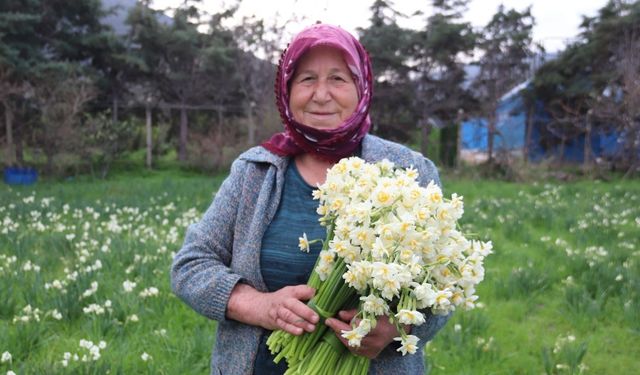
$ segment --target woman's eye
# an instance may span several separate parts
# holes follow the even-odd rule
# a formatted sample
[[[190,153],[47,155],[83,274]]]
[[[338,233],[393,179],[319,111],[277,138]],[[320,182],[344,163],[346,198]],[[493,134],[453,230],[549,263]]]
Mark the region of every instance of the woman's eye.
[[[344,77],[340,76],[333,76],[333,79],[337,81],[346,82],[346,79]]]

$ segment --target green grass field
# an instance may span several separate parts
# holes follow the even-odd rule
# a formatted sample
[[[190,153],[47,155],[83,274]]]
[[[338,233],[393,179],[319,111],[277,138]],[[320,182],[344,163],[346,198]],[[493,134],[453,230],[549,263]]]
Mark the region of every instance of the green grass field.
[[[159,172],[142,175],[124,174],[107,181],[82,180],[40,183],[32,187],[0,187],[0,367],[0,375],[12,370],[18,374],[141,374],[207,374],[216,323],[197,315],[170,293],[169,270],[173,252],[178,251],[187,225],[196,220],[206,208],[222,178],[172,172]],[[486,260],[486,278],[478,290],[483,307],[469,312],[458,312],[427,349],[429,374],[632,374],[637,371],[640,345],[640,181],[605,183],[587,181],[561,185],[540,183],[531,185],[462,180],[445,180],[445,192],[465,195],[466,208],[462,228],[480,238],[493,240],[495,253]]]

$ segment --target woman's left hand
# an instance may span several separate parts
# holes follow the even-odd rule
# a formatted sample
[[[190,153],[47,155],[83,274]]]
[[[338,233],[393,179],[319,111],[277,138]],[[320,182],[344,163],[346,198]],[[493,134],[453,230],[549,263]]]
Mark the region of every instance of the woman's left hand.
[[[354,309],[346,311],[340,311],[338,315],[339,319],[333,318],[326,319],[325,324],[332,329],[340,340],[352,353],[372,359],[376,358],[384,348],[392,342],[394,337],[398,337],[400,335],[394,325],[390,323],[387,316],[379,316],[376,327],[369,332],[369,334],[362,339],[360,347],[350,347],[347,340],[342,337],[342,330],[346,331],[351,330],[350,321],[358,312]]]

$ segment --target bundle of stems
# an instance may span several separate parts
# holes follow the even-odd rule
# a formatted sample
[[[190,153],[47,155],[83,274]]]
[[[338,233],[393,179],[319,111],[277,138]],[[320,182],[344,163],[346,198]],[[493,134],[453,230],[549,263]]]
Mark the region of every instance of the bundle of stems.
[[[368,371],[370,363],[369,359],[365,357],[356,355],[350,352],[337,337],[333,331],[327,331],[322,337],[319,343],[308,353],[306,357],[287,370],[284,375],[366,375]]]
[[[281,330],[273,332],[266,341],[271,353],[275,355],[274,362],[279,363],[284,357],[290,369],[307,356],[327,331],[328,327],[324,323],[325,319],[332,317],[356,295],[356,291],[345,283],[342,277],[347,268],[343,259],[338,257],[335,262],[333,270],[326,280],[322,280],[317,272],[313,271],[310,276],[307,285],[317,290],[314,297],[308,302],[308,306],[314,310],[320,316],[320,320],[313,332],[296,336]],[[334,236],[335,218],[325,223],[327,227],[327,235],[323,243],[322,251],[327,250],[330,242]],[[319,256],[314,269],[320,261]],[[329,332],[332,336],[334,332]]]
[[[315,296],[309,301],[308,306],[318,313],[321,318],[314,331],[297,336],[292,335],[283,331],[277,331],[271,334],[267,342],[267,344],[272,353],[276,355],[274,360],[277,364],[283,358],[287,359],[288,366],[291,368],[306,357],[327,331],[328,327],[323,324],[325,319],[332,317],[356,295],[356,291],[345,283],[342,276],[346,271],[346,264],[342,258],[337,258],[333,270],[325,281],[320,283],[320,286]],[[317,273],[313,272],[310,280],[317,277]],[[334,332],[329,332],[332,336]]]
[[[334,372],[325,374],[348,375],[366,375],[368,372],[370,364],[370,359],[363,356],[359,356],[347,351],[347,352],[342,355],[339,363]]]
[[[339,363],[342,359],[345,352],[348,353],[347,349],[339,340],[336,336],[333,331],[327,331],[323,336],[321,341],[316,345],[313,348],[304,359],[300,361],[286,371],[284,375],[314,375],[335,374]]]

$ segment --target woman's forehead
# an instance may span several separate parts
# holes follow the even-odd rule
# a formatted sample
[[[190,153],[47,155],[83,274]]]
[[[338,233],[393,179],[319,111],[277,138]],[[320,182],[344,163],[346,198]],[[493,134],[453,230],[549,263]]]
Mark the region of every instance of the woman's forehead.
[[[360,75],[357,67],[349,64],[347,53],[339,48],[331,45],[318,45],[312,47],[301,55],[294,67],[293,71],[290,77],[291,78],[309,70],[313,70],[314,66],[319,62],[326,63],[328,62],[330,66],[330,70],[334,70],[341,71],[352,76],[354,80],[358,81]]]
[[[334,47],[328,46],[318,46],[312,48],[301,56],[296,69],[297,71],[302,67],[311,65],[316,62],[322,61],[324,63],[330,63],[331,65],[348,70],[347,64],[344,57],[344,53],[340,50]]]

